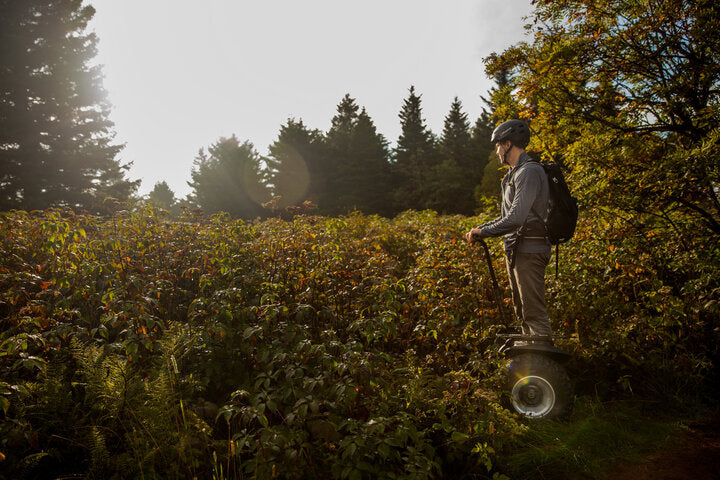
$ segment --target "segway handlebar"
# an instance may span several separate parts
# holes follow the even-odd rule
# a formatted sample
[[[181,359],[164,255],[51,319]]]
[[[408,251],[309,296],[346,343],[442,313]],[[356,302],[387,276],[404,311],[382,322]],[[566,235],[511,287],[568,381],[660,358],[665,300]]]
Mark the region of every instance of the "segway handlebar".
[[[502,298],[492,262],[492,258],[488,246],[483,237],[477,234],[472,235],[473,240],[481,244],[483,248],[488,266],[494,293],[501,321],[503,325],[508,325],[506,319],[502,302]]]

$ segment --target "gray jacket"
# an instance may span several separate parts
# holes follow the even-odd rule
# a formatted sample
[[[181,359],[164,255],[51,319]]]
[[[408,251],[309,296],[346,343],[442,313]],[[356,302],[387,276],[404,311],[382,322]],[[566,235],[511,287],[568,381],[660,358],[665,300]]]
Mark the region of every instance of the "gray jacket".
[[[516,241],[519,230],[523,228],[522,238],[518,243],[518,253],[550,253],[550,243],[545,236],[544,220],[546,221],[549,190],[547,178],[543,168],[539,163],[532,161],[527,153],[523,152],[519,157],[517,165],[506,174],[502,181],[502,188],[503,196],[500,217],[479,227],[484,237],[492,237],[504,235],[504,244],[506,253]]]

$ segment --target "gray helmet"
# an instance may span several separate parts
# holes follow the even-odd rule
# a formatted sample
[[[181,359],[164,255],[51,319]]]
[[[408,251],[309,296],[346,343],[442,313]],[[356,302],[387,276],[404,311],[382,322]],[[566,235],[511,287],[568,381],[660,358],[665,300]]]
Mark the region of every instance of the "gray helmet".
[[[514,145],[520,148],[524,148],[529,144],[530,138],[530,131],[526,122],[516,119],[503,122],[494,129],[491,137],[491,141],[493,144],[509,140]]]

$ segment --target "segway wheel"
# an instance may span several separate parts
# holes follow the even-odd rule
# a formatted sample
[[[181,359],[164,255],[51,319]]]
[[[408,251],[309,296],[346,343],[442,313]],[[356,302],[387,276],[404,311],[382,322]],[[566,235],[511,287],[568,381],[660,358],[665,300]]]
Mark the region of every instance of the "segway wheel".
[[[516,412],[532,419],[556,419],[564,417],[569,413],[572,403],[573,389],[568,375],[563,366],[550,358],[537,354],[527,353],[513,357],[508,364],[508,383],[511,405]]]

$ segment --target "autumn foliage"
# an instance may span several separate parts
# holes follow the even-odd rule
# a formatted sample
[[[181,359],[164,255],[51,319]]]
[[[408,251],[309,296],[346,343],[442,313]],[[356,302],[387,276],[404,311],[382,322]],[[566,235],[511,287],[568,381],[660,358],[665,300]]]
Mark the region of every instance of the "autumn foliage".
[[[481,252],[460,241],[463,233],[484,219],[437,215],[432,212],[407,212],[393,220],[356,214],[337,218],[298,216],[292,221],[270,220],[253,224],[216,217],[166,221],[159,210],[145,209],[103,219],[60,211],[3,214],[0,270],[2,327],[0,338],[0,450],[5,458],[0,471],[31,477],[42,472],[85,473],[105,478],[170,477],[395,478],[470,477],[502,471],[497,457],[525,427],[522,421],[502,406],[503,365],[494,341],[500,325]],[[570,366],[581,395],[590,391],[609,397],[632,394],[681,396],[685,390],[703,388],[717,361],[717,248],[690,252],[665,239],[626,237],[621,225],[600,218],[583,218],[577,238],[561,250],[559,277],[548,282],[551,314],[556,331],[571,337],[562,344],[576,355]],[[664,249],[666,256],[637,248],[641,244]],[[501,256],[499,241],[492,245],[498,268]]]

